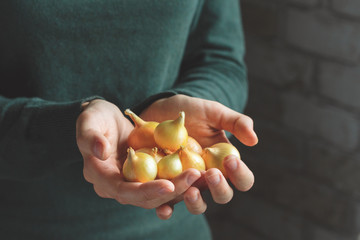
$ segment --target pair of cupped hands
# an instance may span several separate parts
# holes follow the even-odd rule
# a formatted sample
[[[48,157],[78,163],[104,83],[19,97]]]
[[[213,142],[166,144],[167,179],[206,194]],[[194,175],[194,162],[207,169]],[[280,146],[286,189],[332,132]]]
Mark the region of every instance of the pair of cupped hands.
[[[174,205],[180,201],[184,201],[189,212],[193,214],[200,214],[205,212],[207,206],[200,192],[208,188],[214,201],[220,204],[228,203],[233,198],[233,190],[224,176],[218,169],[213,168],[203,172],[190,168],[171,180],[159,179],[145,183],[133,182],[127,182],[122,175],[121,167],[127,155],[127,138],[134,127],[130,121],[126,118],[117,106],[105,100],[96,99],[85,105],[82,112],[77,119],[76,128],[77,143],[84,160],[83,174],[86,181],[92,183],[95,191],[100,197],[114,199],[122,204],[128,204],[148,209],[156,209],[157,216],[161,219],[169,219],[173,212]],[[204,147],[220,142],[229,142],[225,134],[225,130],[230,132],[241,142],[245,145],[250,146],[257,144],[258,140],[253,128],[253,121],[247,116],[232,110],[217,102],[181,95],[176,95],[171,97],[157,100],[141,113],[140,117],[145,120],[161,122],[165,120],[176,119],[180,111],[185,111],[185,125],[189,135],[193,137]],[[250,189],[254,182],[254,175],[244,163],[243,161],[232,155],[226,158],[223,163],[229,178],[235,188],[242,192]]]

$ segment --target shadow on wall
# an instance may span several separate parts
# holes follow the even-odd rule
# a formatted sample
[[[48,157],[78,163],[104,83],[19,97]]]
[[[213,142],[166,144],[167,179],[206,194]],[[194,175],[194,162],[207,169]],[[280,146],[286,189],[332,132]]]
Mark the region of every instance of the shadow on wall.
[[[360,231],[360,99],[360,1],[355,0],[241,0],[247,47],[246,60],[249,72],[250,92],[246,113],[254,119],[256,131],[259,137],[259,144],[252,148],[245,147],[233,139],[241,152],[242,158],[254,172],[256,181],[253,189],[246,193],[237,193],[230,204],[223,206],[210,204],[207,216],[212,227],[215,239],[269,240],[358,240]]]

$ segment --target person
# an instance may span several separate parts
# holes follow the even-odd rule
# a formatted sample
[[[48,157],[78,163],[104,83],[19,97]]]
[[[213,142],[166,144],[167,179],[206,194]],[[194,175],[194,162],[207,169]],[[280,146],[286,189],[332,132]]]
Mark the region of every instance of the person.
[[[254,175],[241,160],[233,156],[225,158],[224,165],[229,174],[228,181],[217,168],[201,172],[191,168],[171,181],[162,179],[141,183],[125,181],[121,173],[121,162],[126,158],[127,138],[134,126],[122,113],[128,107],[146,120],[161,121],[175,118],[181,110],[186,112],[186,124],[189,133],[203,146],[228,141],[225,131],[230,132],[245,145],[252,146],[258,143],[251,118],[240,113],[244,108],[247,96],[246,69],[243,58],[245,51],[238,0],[144,0],[140,1],[126,0],[94,1],[85,0],[41,1],[9,1],[0,2],[0,28],[2,32],[0,39],[0,80],[0,184],[2,191],[0,199],[0,237],[4,239],[210,239],[210,230],[203,214],[207,208],[200,191],[208,189],[214,201],[220,204],[228,203],[234,194],[230,183],[241,192],[250,189],[254,181]]]

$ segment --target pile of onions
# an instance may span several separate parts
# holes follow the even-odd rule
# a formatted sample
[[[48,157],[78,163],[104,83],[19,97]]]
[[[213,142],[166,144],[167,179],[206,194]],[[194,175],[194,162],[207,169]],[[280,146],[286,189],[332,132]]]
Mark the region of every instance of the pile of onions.
[[[201,171],[211,168],[218,168],[226,177],[226,172],[223,166],[223,160],[230,154],[240,157],[238,150],[232,145],[228,143],[218,143],[204,149],[193,137],[189,136],[185,126],[185,114],[183,111],[179,113],[179,117],[173,120],[167,120],[160,123],[150,121],[148,122],[143,120],[129,109],[124,112],[131,118],[134,123],[135,127],[128,138],[128,155],[124,163],[122,171],[125,179],[129,181],[144,182],[150,181],[156,178],[163,179],[172,179],[191,167]]]

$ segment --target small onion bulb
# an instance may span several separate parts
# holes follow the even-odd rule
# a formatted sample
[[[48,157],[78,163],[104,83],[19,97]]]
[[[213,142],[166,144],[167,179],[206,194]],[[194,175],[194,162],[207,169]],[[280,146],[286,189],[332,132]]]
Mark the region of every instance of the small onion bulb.
[[[130,181],[143,182],[147,182],[155,179],[157,175],[157,165],[153,157],[148,154],[140,152],[135,153],[134,149],[130,147],[128,150],[128,154],[127,158],[124,163],[123,168],[123,174],[126,180]]]
[[[148,121],[144,121],[129,109],[126,109],[125,112],[126,115],[130,116],[135,125],[135,127],[132,131],[128,137],[128,145],[131,147],[136,150],[142,148],[152,148],[156,146],[156,143],[154,137],[154,131],[156,127],[157,127],[159,123],[158,122]]]
[[[178,175],[181,174],[182,170],[183,170],[181,161],[179,155],[178,151],[175,152],[162,158],[158,163],[158,178],[162,179],[166,179],[170,180],[174,178]]]
[[[186,148],[201,155],[203,150],[201,146],[193,137],[189,136],[188,137]]]
[[[161,123],[155,128],[154,135],[155,141],[158,146],[166,152],[174,152],[178,150],[181,146],[185,146],[187,142],[188,136],[187,131],[185,127],[185,113],[182,111],[177,119],[173,120],[167,120]]]
[[[183,169],[183,171],[190,168],[194,168],[200,171],[204,171],[205,169],[205,163],[202,157],[197,153],[190,150],[186,148],[182,148],[179,150],[179,154]]]
[[[156,162],[157,163],[166,155],[160,151],[159,151],[157,147],[153,147],[155,148],[142,148],[135,151],[137,154],[137,152],[141,152],[146,153],[152,156]]]
[[[202,156],[205,162],[206,166],[207,169],[212,168],[217,168],[222,172],[225,177],[227,177],[226,171],[223,165],[223,162],[226,157],[230,155],[234,155],[240,158],[240,154],[238,150],[232,145],[228,143],[218,143],[216,144],[215,144],[210,147],[204,149],[204,152]]]

